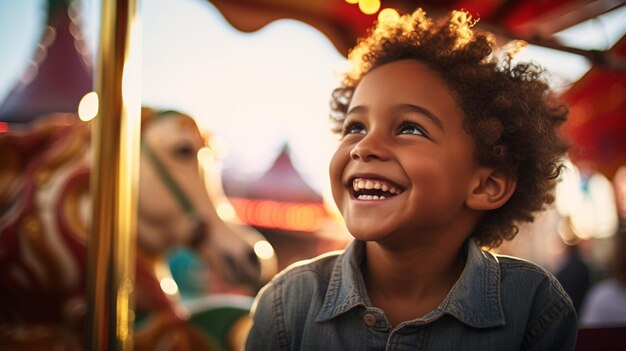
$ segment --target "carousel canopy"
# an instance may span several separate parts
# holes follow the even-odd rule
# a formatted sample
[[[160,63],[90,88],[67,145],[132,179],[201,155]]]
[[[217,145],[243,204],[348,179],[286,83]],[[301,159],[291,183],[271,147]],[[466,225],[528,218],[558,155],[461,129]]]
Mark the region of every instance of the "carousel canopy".
[[[597,64],[589,71],[564,94],[564,98],[570,107],[570,116],[565,128],[572,141],[573,146],[570,152],[573,162],[593,170],[597,170],[612,179],[619,167],[626,164],[626,74],[622,72],[617,72]],[[626,37],[624,37],[610,50],[613,55],[626,59]]]
[[[626,127],[625,91],[626,65],[624,38],[612,48],[604,50],[578,48],[561,44],[555,37],[555,33],[590,19],[622,8],[626,2],[610,0],[522,0],[481,1],[465,0],[425,0],[418,2],[407,0],[384,0],[380,8],[394,8],[404,12],[412,11],[418,4],[433,16],[462,7],[481,19],[478,24],[504,38],[523,39],[533,44],[577,54],[587,58],[593,65],[591,71],[565,93],[566,101],[571,104],[572,113],[565,129],[575,146],[572,155],[575,162],[585,162],[611,178],[617,166],[626,162],[626,144],[624,134]],[[47,25],[31,63],[19,83],[0,106],[0,122],[24,123],[51,112],[75,112],[82,96],[92,89],[93,74],[70,0],[48,0]],[[277,19],[294,19],[307,23],[326,35],[340,53],[345,55],[358,37],[362,36],[376,18],[377,10],[368,15],[361,10],[357,0],[327,0],[305,1],[275,0],[209,0],[233,27],[244,32],[256,31]],[[361,0],[360,2],[376,3],[378,0]]]
[[[218,8],[231,25],[244,32],[256,31],[274,20],[288,18],[305,22],[316,28],[326,35],[340,52],[345,55],[358,37],[363,36],[376,18],[377,11],[371,14],[364,13],[360,6],[363,3],[380,5],[380,9],[391,8],[404,12],[412,12],[418,5],[434,17],[455,9],[464,9],[480,19],[478,25],[506,38],[525,40],[533,44],[583,55],[592,61],[615,69],[626,70],[626,60],[609,59],[610,53],[606,51],[586,50],[563,45],[553,38],[555,33],[608,12],[613,11],[625,5],[625,1],[597,0],[555,0],[551,1],[535,0],[511,0],[489,1],[463,0],[424,0],[420,1],[406,0],[327,0],[305,1],[277,0],[207,0]]]
[[[326,35],[344,56],[358,37],[364,35],[375,19],[376,12],[368,15],[360,8],[361,3],[380,3],[380,9],[391,8],[410,13],[417,6],[424,8],[429,14],[436,16],[454,9],[465,9],[480,19],[478,26],[488,30],[505,39],[521,39],[535,45],[581,55],[592,63],[592,70],[565,93],[565,100],[571,104],[572,112],[565,129],[573,144],[572,155],[574,162],[594,171],[600,171],[610,178],[620,165],[626,164],[626,36],[613,47],[605,50],[585,49],[563,45],[555,38],[556,33],[596,17],[619,9],[626,5],[626,1],[596,0],[556,0],[552,1],[526,0],[477,1],[473,0],[423,0],[418,2],[410,0],[328,0],[306,1],[274,0],[208,0],[219,9],[227,20],[236,28],[243,31],[255,31],[272,21],[283,18],[290,18],[302,21],[315,27]]]

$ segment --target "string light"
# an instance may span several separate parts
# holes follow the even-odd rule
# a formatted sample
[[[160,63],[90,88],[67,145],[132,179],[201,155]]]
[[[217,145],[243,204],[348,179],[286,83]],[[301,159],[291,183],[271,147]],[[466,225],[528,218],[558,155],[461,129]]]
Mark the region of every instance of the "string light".
[[[241,220],[250,225],[261,227],[281,229],[285,230],[311,232],[318,229],[323,218],[328,216],[323,204],[308,203],[281,202],[269,200],[258,200],[239,198],[229,198],[230,201]]]
[[[394,22],[398,20],[400,16],[398,12],[394,9],[390,8],[386,8],[382,10],[381,10],[378,15],[378,21],[381,22]]]
[[[365,15],[370,15],[374,14],[380,10],[381,5],[381,1],[379,0],[345,0],[347,3],[352,4],[358,4],[358,6],[362,13],[367,14]]]
[[[375,13],[380,9],[381,5],[381,4],[380,0],[359,0],[359,9],[365,14],[370,15]]]

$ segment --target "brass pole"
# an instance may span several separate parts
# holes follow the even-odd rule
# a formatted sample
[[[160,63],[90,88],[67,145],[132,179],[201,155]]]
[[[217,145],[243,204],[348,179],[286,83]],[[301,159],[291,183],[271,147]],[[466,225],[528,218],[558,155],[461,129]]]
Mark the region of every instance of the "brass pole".
[[[93,217],[88,249],[88,330],[86,344],[87,350],[132,350],[132,329],[134,318],[132,298],[135,268],[135,241],[137,206],[137,188],[139,160],[140,116],[141,103],[140,94],[140,25],[137,0],[101,0],[101,12],[100,45],[96,63],[95,88],[99,98],[99,112],[92,125],[93,166],[91,176],[92,209]]]

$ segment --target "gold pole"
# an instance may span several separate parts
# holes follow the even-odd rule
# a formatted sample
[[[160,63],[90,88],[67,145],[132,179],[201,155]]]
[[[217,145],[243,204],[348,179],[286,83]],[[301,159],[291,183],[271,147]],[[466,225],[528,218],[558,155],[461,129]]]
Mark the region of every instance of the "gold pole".
[[[141,101],[140,96],[140,25],[137,0],[101,0],[101,12],[100,46],[96,66],[95,86],[99,99],[99,111],[92,127],[93,164],[91,176],[92,207],[93,219],[88,251],[88,330],[86,350],[132,350],[132,328],[134,319],[133,306],[131,297],[134,284],[136,223]]]

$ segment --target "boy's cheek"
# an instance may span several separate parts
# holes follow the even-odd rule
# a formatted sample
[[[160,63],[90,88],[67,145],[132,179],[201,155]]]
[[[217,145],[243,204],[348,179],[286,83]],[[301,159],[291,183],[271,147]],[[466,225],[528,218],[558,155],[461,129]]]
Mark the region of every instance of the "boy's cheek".
[[[347,162],[349,159],[349,154],[344,149],[338,149],[331,158],[329,166],[329,174],[331,186],[335,187],[336,185],[341,186],[343,173]],[[345,154],[348,154],[347,160]]]
[[[339,211],[341,211],[341,207],[343,204],[343,197],[345,193],[345,188],[339,179],[333,178],[331,175],[331,190],[333,199]]]
[[[341,206],[343,202],[343,196],[345,195],[346,189],[343,183],[342,179],[345,168],[346,162],[339,152],[336,152],[334,156],[331,159],[329,169],[329,175],[331,188],[333,199],[335,203],[341,212]]]

